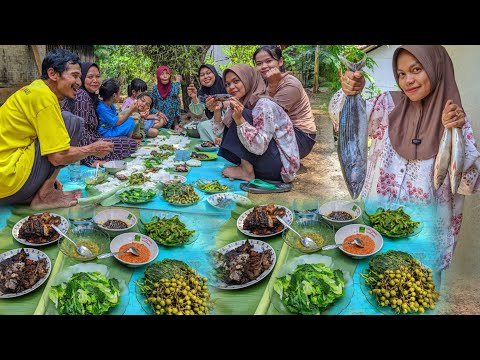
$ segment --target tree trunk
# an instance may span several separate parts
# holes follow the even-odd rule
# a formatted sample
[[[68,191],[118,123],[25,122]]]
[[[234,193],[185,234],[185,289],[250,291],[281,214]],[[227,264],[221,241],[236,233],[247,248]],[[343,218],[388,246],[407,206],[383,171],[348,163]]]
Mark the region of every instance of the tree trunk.
[[[193,80],[197,90],[199,86],[198,79],[190,74],[181,74],[183,79],[181,85],[181,94],[182,98],[181,98],[183,105],[182,107],[185,112],[189,111],[188,105],[189,105],[191,100],[188,95],[187,88],[191,81]],[[198,59],[201,64],[204,64],[205,58],[209,48],[212,46],[210,45],[201,45],[197,47],[196,51],[198,55]]]
[[[319,69],[320,64],[319,61],[319,56],[320,50],[319,45],[317,45],[315,50],[314,69],[313,88],[313,93],[317,93],[318,89],[318,85]]]

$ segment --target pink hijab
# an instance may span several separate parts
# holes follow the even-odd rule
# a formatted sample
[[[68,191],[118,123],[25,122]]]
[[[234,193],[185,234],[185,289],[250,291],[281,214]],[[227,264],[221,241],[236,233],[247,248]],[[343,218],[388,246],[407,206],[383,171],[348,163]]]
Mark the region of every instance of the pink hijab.
[[[426,72],[431,83],[431,93],[417,104],[410,101],[403,92],[391,92],[395,107],[389,115],[389,134],[392,146],[399,155],[406,159],[411,160],[417,159],[424,160],[433,158],[437,153],[444,129],[441,119],[443,110],[448,99],[453,100],[457,105],[462,106],[460,96],[455,79],[453,64],[445,48],[439,45],[404,45],[395,50],[392,61],[394,76],[398,86],[397,59],[401,50],[405,50],[412,54],[422,65]],[[412,139],[421,139],[421,143],[417,145],[412,143]]]
[[[170,91],[172,86],[171,75],[171,70],[166,66],[160,66],[157,70],[156,74],[157,82],[157,88],[159,93],[162,98],[162,99],[166,99]],[[161,83],[160,76],[163,72],[165,69],[170,75],[170,80],[168,84],[164,85]]]

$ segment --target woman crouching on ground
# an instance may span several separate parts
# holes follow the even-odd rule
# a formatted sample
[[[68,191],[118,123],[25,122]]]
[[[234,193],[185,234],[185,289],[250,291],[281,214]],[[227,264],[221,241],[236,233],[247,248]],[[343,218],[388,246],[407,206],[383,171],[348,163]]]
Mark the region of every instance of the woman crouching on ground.
[[[223,79],[227,92],[231,95],[230,104],[223,119],[221,115],[222,103],[211,97],[207,97],[207,107],[214,112],[213,132],[219,135],[223,130],[223,140],[218,154],[236,165],[227,167],[222,171],[222,175],[231,179],[240,179],[248,181],[255,179],[282,181],[286,183],[292,182],[300,166],[299,152],[292,123],[285,111],[275,102],[270,98],[265,96],[265,84],[259,72],[245,64],[235,64],[223,72]]]

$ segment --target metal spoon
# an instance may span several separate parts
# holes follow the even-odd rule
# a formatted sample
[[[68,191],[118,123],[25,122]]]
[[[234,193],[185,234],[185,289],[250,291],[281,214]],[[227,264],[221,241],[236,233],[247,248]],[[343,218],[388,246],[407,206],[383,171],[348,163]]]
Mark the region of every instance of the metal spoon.
[[[93,257],[93,254],[87,247],[78,245],[64,233],[56,226],[52,224],[51,223],[52,228],[58,233],[65,238],[74,244],[75,247],[78,254],[84,257]]]
[[[138,256],[140,255],[138,251],[135,247],[131,247],[125,251],[108,253],[97,256],[97,259],[103,259],[112,256],[120,254],[128,253],[132,253],[133,255]]]
[[[300,234],[281,218],[278,216],[275,217],[285,226],[291,230],[301,238],[301,241],[302,245],[308,248],[315,248],[319,246],[310,238],[308,237],[302,237]]]
[[[340,247],[348,244],[355,245],[360,246],[358,247],[364,248],[364,244],[362,240],[357,238],[355,238],[353,242],[349,242],[340,244],[329,245],[323,246],[321,250],[328,250]]]
[[[95,174],[94,178],[95,176],[95,181],[97,179],[99,168],[99,164],[97,161],[96,167]]]

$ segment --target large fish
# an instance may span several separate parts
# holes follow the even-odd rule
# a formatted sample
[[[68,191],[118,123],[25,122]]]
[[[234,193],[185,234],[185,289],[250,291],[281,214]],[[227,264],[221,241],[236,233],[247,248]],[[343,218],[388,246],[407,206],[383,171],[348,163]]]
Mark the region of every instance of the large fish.
[[[459,128],[453,128],[451,145],[452,147],[450,163],[450,180],[452,193],[454,194],[457,192],[461,179],[463,169],[465,154],[465,145],[462,130]]]
[[[365,101],[360,94],[353,96],[347,96],[343,107],[340,113],[339,125],[338,154],[342,171],[347,187],[352,198],[356,199],[360,193],[363,187],[366,175],[367,164],[368,122],[366,111],[366,105]],[[359,62],[353,63],[340,56],[338,57],[349,70],[354,72],[362,69],[365,64],[366,56]]]
[[[452,145],[452,132],[450,128],[445,128],[439,147],[434,166],[434,186],[437,190],[443,183],[447,175],[450,162],[451,151]]]

